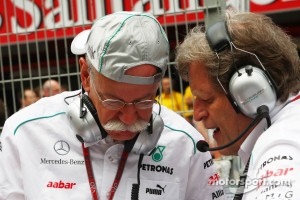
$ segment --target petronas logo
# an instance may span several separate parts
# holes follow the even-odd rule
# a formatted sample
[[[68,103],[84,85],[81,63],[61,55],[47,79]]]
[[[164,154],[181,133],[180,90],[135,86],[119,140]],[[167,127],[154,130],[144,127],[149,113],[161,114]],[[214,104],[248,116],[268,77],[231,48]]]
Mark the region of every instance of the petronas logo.
[[[158,162],[162,160],[163,159],[163,155],[162,152],[164,151],[165,147],[166,146],[157,146],[154,151],[152,155],[152,159],[156,162]]]

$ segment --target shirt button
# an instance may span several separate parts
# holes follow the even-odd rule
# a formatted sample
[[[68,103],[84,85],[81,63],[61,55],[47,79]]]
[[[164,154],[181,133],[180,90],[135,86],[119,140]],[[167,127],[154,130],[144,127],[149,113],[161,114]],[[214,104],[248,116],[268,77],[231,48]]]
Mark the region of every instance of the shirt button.
[[[110,192],[107,192],[106,197],[109,198],[110,196]]]
[[[108,157],[109,161],[113,162],[114,160],[112,156],[110,156]]]

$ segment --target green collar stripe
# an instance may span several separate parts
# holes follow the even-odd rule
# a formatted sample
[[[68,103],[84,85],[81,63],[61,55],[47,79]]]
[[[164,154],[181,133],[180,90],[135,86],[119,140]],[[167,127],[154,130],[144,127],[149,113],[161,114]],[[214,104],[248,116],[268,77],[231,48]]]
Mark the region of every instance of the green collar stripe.
[[[40,117],[27,120],[19,124],[16,128],[14,132],[14,135],[16,135],[16,133],[19,127],[28,122],[41,119],[54,117],[58,115],[65,114],[65,112],[59,112],[61,113],[57,113],[53,115]]]

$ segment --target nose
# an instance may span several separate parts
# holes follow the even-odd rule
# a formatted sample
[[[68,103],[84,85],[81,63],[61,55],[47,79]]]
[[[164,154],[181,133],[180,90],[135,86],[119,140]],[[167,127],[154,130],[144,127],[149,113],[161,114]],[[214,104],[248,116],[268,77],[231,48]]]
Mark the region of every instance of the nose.
[[[208,113],[206,109],[206,107],[205,107],[203,102],[200,101],[202,100],[197,100],[197,97],[194,101],[193,107],[194,111],[194,119],[197,121],[202,121],[206,116],[207,118]]]
[[[120,110],[119,117],[120,120],[127,125],[131,125],[137,121],[138,116],[136,108],[135,109],[134,105],[127,105],[129,104],[126,105]]]

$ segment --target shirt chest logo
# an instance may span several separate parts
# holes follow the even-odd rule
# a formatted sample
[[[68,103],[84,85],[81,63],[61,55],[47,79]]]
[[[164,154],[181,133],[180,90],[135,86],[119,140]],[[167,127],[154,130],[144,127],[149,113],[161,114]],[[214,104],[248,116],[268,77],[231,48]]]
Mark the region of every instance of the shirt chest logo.
[[[70,147],[68,143],[62,140],[57,141],[54,145],[54,147],[53,147],[56,153],[60,155],[65,155],[69,153],[70,149]]]
[[[166,147],[164,146],[157,146],[153,152],[152,155],[152,160],[156,162],[158,162],[162,160],[163,158],[163,151],[164,151]]]
[[[52,188],[63,189],[72,189],[74,185],[75,187],[76,183],[72,182],[65,182],[61,180],[57,182],[53,181],[49,181],[47,185],[48,188]]]

